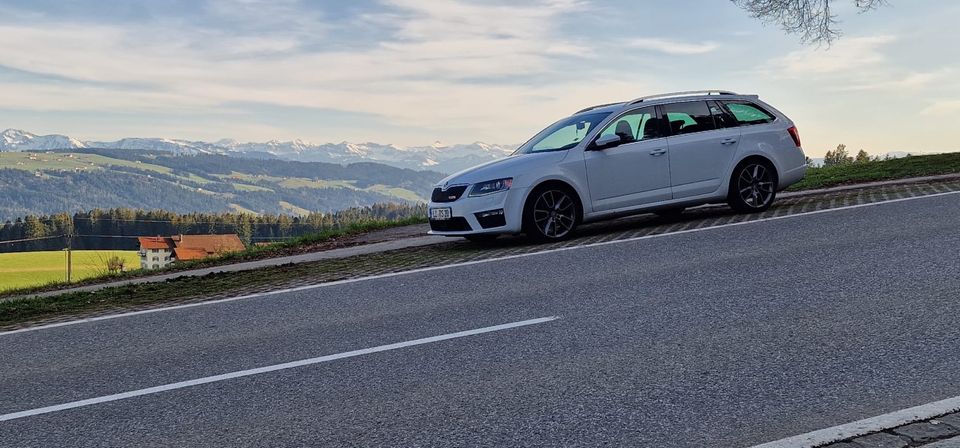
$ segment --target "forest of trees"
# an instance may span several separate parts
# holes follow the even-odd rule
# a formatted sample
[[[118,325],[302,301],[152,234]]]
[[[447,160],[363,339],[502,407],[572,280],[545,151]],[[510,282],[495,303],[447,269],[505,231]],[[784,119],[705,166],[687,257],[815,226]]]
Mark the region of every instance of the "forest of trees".
[[[99,209],[71,214],[65,213],[38,216],[32,215],[5,222],[0,229],[0,253],[63,249],[67,244],[68,235],[73,235],[72,244],[73,249],[137,250],[137,236],[149,236],[183,234],[237,233],[246,244],[279,240],[337,228],[355,223],[373,220],[398,220],[411,217],[425,216],[425,204],[414,205],[391,203],[382,203],[369,206],[352,208],[331,213],[313,213],[299,218],[283,214],[263,215],[228,213],[191,213],[183,214],[162,210],[149,211],[125,208]]]

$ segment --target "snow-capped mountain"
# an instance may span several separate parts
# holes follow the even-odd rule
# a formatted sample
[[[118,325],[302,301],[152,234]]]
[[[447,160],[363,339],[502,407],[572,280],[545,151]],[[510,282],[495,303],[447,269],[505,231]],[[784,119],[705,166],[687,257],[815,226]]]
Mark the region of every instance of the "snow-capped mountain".
[[[230,139],[219,140],[213,143],[159,138],[127,138],[112,142],[82,141],[61,135],[39,136],[22,131],[10,129],[0,134],[0,151],[50,150],[54,149],[99,148],[164,151],[180,155],[205,154],[222,154],[235,157],[274,158],[295,161],[348,164],[362,162],[376,162],[403,168],[451,173],[482,163],[509,155],[517,147],[512,145],[495,145],[478,142],[470,144],[447,145],[437,142],[430,146],[416,147],[401,147],[389,144],[344,142],[338,143],[312,144],[301,140],[240,143]]]
[[[82,148],[86,147],[85,143],[75,139],[62,135],[48,135],[42,136],[19,130],[9,129],[0,134],[0,151],[45,150],[59,149]]]
[[[204,142],[167,139],[161,138],[126,138],[112,142],[86,142],[87,147],[96,148],[126,149],[153,150],[171,152],[180,155],[184,155],[204,153],[220,153],[225,152],[223,148],[216,145]]]

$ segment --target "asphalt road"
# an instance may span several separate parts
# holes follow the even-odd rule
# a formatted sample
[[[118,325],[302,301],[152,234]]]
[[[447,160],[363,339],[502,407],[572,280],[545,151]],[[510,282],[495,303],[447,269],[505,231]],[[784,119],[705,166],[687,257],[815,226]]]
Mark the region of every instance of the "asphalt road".
[[[0,422],[0,446],[563,446],[744,447],[960,394],[960,195],[954,194],[571,250],[331,286],[311,290],[0,336],[0,415],[238,371],[530,319],[558,316],[558,320],[374,353]]]

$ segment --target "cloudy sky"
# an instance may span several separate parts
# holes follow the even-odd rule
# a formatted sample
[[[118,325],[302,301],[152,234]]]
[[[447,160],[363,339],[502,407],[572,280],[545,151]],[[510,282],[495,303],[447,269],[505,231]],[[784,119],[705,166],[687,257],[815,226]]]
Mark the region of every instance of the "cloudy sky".
[[[472,142],[519,143],[547,124],[582,107],[665,91],[718,88],[759,94],[797,121],[809,156],[819,156],[839,143],[874,153],[897,150],[930,151],[960,150],[960,88],[959,3],[954,0],[891,0],[892,6],[862,16],[852,12],[852,0],[835,0],[845,36],[830,48],[806,47],[774,26],[764,26],[730,3],[722,0],[546,0],[532,1],[411,0],[298,1],[294,0],[0,0],[0,129],[18,128],[37,133],[61,133],[93,141],[135,136],[214,140],[227,137],[245,141],[300,138],[316,142],[365,141],[411,145]]]

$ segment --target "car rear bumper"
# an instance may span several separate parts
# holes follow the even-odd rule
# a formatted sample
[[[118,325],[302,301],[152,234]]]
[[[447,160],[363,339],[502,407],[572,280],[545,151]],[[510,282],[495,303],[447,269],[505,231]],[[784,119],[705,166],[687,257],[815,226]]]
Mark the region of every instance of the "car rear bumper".
[[[779,186],[778,190],[782,190],[798,182],[803,179],[807,170],[808,166],[804,164],[800,166],[780,173],[779,178]]]

